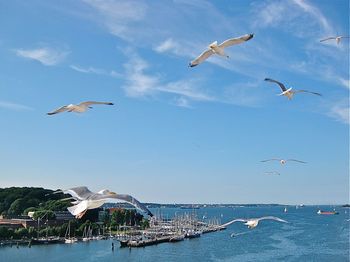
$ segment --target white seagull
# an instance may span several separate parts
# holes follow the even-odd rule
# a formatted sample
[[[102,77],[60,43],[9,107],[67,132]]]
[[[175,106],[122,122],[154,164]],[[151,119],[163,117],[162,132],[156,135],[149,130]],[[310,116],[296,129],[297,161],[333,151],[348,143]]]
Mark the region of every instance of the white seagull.
[[[253,229],[254,228],[258,225],[259,221],[264,220],[273,220],[285,223],[289,223],[288,222],[284,220],[277,217],[271,216],[268,216],[259,218],[245,219],[235,219],[223,225],[221,225],[225,227],[232,224],[236,222],[243,222],[249,229]]]
[[[66,111],[71,112],[83,113],[84,112],[88,110],[86,109],[92,108],[91,105],[98,104],[110,105],[114,105],[113,103],[109,102],[103,102],[91,101],[87,101],[76,105],[75,104],[71,104],[63,106],[59,108],[52,112],[47,113],[48,115],[52,115]]]
[[[263,79],[266,81],[272,82],[278,84],[282,91],[283,92],[277,95],[282,96],[286,96],[290,101],[293,98],[294,94],[303,92],[304,93],[308,93],[320,96],[323,96],[319,93],[313,92],[305,90],[292,90],[292,88],[291,86],[288,90],[282,83],[275,80],[268,78]]]
[[[73,202],[73,206],[67,208],[70,213],[75,216],[79,219],[79,218],[83,217],[87,210],[97,208],[101,206],[109,200],[121,200],[126,202],[132,205],[138,209],[146,213],[150,216],[154,216],[147,208],[147,207],[131,196],[126,194],[119,194],[112,192],[107,189],[102,190],[96,193],[92,192],[86,187],[76,187],[70,189],[57,191],[54,193],[59,193],[70,194],[75,201]]]
[[[264,173],[267,175],[280,175],[280,173],[276,171],[269,171]]]
[[[196,66],[201,63],[209,57],[214,54],[225,57],[229,58],[229,56],[225,54],[224,49],[227,47],[241,43],[249,40],[253,38],[254,34],[247,34],[236,38],[232,38],[225,41],[218,45],[218,42],[216,41],[209,45],[207,50],[202,53],[197,58],[190,62],[189,66],[192,67]]]
[[[336,40],[336,43],[339,44],[342,38],[350,38],[350,36],[336,36],[332,37],[328,37],[320,40],[320,42],[322,42],[330,40]]]
[[[301,163],[305,163],[303,164],[308,163],[300,160],[294,159],[284,159],[272,158],[274,159],[261,160],[261,162],[275,161],[279,161],[282,165],[286,164],[286,162],[292,161]]]

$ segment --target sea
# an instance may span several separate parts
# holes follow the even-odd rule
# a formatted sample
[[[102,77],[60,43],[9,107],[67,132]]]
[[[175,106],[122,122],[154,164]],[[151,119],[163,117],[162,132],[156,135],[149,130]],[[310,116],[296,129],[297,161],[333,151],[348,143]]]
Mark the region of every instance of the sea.
[[[166,208],[152,209],[154,213],[170,218],[176,214],[195,212],[199,218],[210,219],[216,218],[224,223],[236,218],[252,218],[264,216],[276,216],[288,221],[288,224],[270,220],[261,221],[255,229],[249,229],[240,222],[230,225],[226,230],[204,234],[200,238],[190,239],[174,243],[166,243],[140,248],[119,248],[118,240],[103,240],[86,242],[80,242],[73,244],[59,244],[28,247],[24,246],[0,247],[0,261],[23,261],[27,262],[50,261],[64,262],[77,261],[141,261],[145,262],[164,261],[278,261],[305,261],[309,262],[316,261],[349,261],[349,215],[350,209],[339,206],[308,206],[296,208],[296,206],[287,206],[288,212],[284,212],[285,206],[237,206],[233,207],[213,207],[191,210],[176,208]],[[318,209],[325,210],[337,210],[340,215],[317,215]],[[112,243],[114,243],[115,248],[112,252]],[[231,237],[232,232],[235,236]]]

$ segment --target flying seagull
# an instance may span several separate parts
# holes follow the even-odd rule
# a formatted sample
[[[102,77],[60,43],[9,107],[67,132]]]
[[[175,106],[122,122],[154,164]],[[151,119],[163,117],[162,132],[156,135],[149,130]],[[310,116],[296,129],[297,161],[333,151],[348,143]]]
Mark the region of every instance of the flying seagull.
[[[273,220],[285,223],[289,223],[288,222],[284,220],[277,217],[270,216],[266,216],[266,217],[257,218],[249,219],[235,219],[223,225],[221,225],[225,227],[232,224],[236,222],[242,222],[250,229],[254,228],[258,225],[259,221],[264,220]]]
[[[319,93],[313,92],[305,90],[292,90],[292,88],[291,86],[288,90],[282,83],[275,80],[268,78],[263,79],[266,81],[272,82],[278,84],[282,91],[283,92],[278,95],[280,96],[284,95],[285,96],[290,100],[293,98],[294,94],[303,92],[304,93],[308,93],[320,96],[323,96]]]
[[[59,193],[70,194],[75,201],[72,203],[76,204],[67,208],[70,213],[78,218],[83,217],[87,210],[97,208],[101,206],[105,203],[110,200],[121,200],[126,202],[132,205],[136,208],[146,213],[150,216],[154,216],[147,208],[147,207],[131,196],[126,194],[119,194],[112,192],[107,189],[102,190],[96,193],[92,192],[86,187],[77,187],[64,190],[59,190],[54,193]]]
[[[294,159],[280,159],[274,158],[272,159],[262,160],[261,162],[275,161],[279,161],[282,165],[286,164],[287,160],[288,162],[291,161],[302,163],[305,163],[303,164],[308,163],[300,160]]]
[[[270,175],[280,175],[280,173],[276,171],[267,171],[269,172],[265,172],[265,174]]]
[[[224,49],[227,47],[245,42],[253,38],[254,34],[247,34],[236,38],[232,38],[225,41],[218,45],[217,41],[214,42],[209,45],[207,50],[206,50],[195,59],[194,60],[190,62],[189,66],[192,67],[196,66],[201,63],[212,55],[215,54],[225,57],[229,58],[229,56],[225,54]]]
[[[113,105],[113,103],[109,102],[103,102],[91,101],[87,101],[76,105],[72,104],[66,105],[59,108],[52,112],[47,113],[48,115],[52,115],[63,112],[67,111],[70,112],[84,113],[87,109],[92,108],[91,105],[100,104],[109,105]]]
[[[350,38],[350,36],[337,36],[333,37],[328,37],[320,40],[320,42],[328,41],[329,40],[336,40],[336,43],[339,44],[342,38]]]

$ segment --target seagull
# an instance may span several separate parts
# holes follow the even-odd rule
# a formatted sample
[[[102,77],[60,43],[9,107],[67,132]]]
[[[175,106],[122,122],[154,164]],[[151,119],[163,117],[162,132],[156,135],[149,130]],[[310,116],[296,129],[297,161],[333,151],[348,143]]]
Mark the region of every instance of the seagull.
[[[285,96],[290,100],[293,98],[294,94],[302,92],[304,93],[308,93],[320,96],[323,96],[319,93],[313,92],[305,90],[292,90],[292,88],[291,86],[288,90],[282,83],[275,80],[268,78],[266,78],[263,80],[275,83],[279,85],[282,91],[283,92],[278,95],[280,96],[284,95]]]
[[[78,187],[72,188],[65,190],[59,190],[54,193],[59,193],[70,194],[75,201],[73,202],[73,206],[67,208],[70,213],[79,219],[83,217],[87,210],[97,208],[101,206],[109,200],[121,200],[126,202],[132,205],[138,209],[144,212],[148,215],[152,217],[153,215],[145,206],[136,199],[129,195],[125,194],[119,194],[112,192],[107,189],[100,190],[99,192],[95,193],[91,191],[86,187],[82,186],[83,187]]]
[[[262,160],[261,162],[275,161],[279,161],[282,165],[286,164],[287,160],[288,162],[291,161],[302,163],[305,163],[303,164],[308,163],[300,160],[294,159],[282,159],[274,158],[272,159]]]
[[[63,112],[67,111],[70,112],[84,113],[87,109],[92,108],[91,105],[98,104],[110,105],[114,105],[113,103],[109,102],[103,102],[91,101],[87,101],[76,105],[72,104],[66,105],[59,108],[52,112],[47,113],[48,115],[52,115]]]
[[[270,216],[266,216],[266,217],[257,218],[249,219],[235,219],[221,226],[227,226],[232,224],[236,222],[243,222],[249,229],[253,229],[254,228],[258,225],[259,221],[264,220],[273,220],[285,223],[289,223],[288,222],[284,220],[277,217]]]
[[[214,54],[225,57],[229,58],[229,56],[225,54],[224,49],[227,47],[241,43],[249,40],[253,38],[254,34],[247,34],[236,38],[232,38],[225,41],[218,45],[218,42],[216,41],[212,43],[207,47],[209,48],[197,57],[197,58],[190,62],[189,67],[193,67],[196,66],[201,63],[209,57]]]
[[[270,175],[280,175],[280,173],[276,171],[267,171],[269,172],[265,172],[265,174]]]
[[[342,38],[350,38],[350,36],[334,36],[336,37],[331,37],[325,38],[320,40],[320,42],[322,42],[330,40],[336,40],[336,43],[339,44]]]

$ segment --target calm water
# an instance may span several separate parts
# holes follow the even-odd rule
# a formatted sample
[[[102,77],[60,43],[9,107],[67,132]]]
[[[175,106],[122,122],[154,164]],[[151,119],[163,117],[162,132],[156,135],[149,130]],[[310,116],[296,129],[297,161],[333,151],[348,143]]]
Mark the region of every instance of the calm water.
[[[302,208],[288,207],[288,213],[283,213],[283,207],[239,207],[237,208],[205,208],[196,210],[198,217],[207,216],[220,218],[222,222],[226,222],[234,218],[245,217],[256,217],[269,215],[278,216],[290,222],[289,224],[280,223],[273,221],[262,221],[256,229],[249,230],[240,223],[233,224],[223,231],[206,234],[197,239],[186,240],[178,243],[165,243],[154,246],[129,250],[128,248],[120,249],[119,243],[115,241],[115,251],[111,251],[112,240],[94,241],[87,243],[78,243],[71,245],[56,245],[13,248],[8,247],[0,248],[0,261],[24,261],[28,262],[47,261],[153,261],[309,261],[349,261],[349,220],[349,209],[336,207],[340,214],[328,216],[316,214],[318,207],[306,207]],[[170,217],[176,212],[189,212],[189,210],[173,209],[160,209],[162,214],[166,214]],[[322,206],[321,209],[330,210],[334,208]],[[238,233],[236,237],[230,238],[232,232]]]

